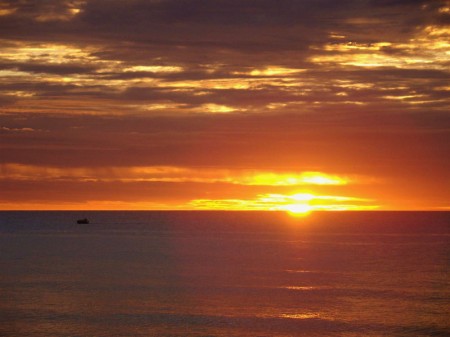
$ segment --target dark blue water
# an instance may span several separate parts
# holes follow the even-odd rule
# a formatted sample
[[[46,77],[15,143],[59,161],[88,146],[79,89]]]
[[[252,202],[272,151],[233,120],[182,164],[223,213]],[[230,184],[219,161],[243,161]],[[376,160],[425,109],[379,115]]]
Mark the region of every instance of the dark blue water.
[[[267,212],[0,212],[0,336],[285,336],[450,336],[450,212],[365,212],[317,213],[307,217],[294,218],[283,213]],[[92,222],[88,225],[77,225],[76,220],[86,217]]]

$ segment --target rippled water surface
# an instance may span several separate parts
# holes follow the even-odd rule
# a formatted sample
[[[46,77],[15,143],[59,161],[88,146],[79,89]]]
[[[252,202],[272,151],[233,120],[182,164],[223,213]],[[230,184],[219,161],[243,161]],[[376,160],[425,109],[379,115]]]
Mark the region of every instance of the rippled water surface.
[[[450,212],[365,212],[314,214],[308,217],[294,218],[282,213],[266,212],[0,212],[0,336],[228,336],[450,336]],[[89,225],[76,225],[76,219],[86,217],[92,221]]]

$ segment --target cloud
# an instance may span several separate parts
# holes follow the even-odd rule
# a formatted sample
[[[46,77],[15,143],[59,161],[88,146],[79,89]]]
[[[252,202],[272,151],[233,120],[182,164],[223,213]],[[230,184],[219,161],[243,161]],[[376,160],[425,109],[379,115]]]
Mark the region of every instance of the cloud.
[[[174,115],[149,117],[145,116],[101,115],[62,115],[56,110],[54,114],[0,114],[0,125],[10,128],[29,128],[47,130],[47,132],[21,133],[11,133],[3,138],[0,159],[2,163],[18,163],[42,166],[73,167],[85,163],[89,166],[173,166],[190,167],[194,166],[262,168],[289,171],[328,171],[347,174],[380,175],[386,168],[390,172],[401,172],[404,159],[416,165],[410,170],[418,173],[433,160],[435,166],[444,168],[448,163],[446,154],[449,150],[448,135],[449,124],[447,111],[432,112],[425,110],[410,114],[393,113],[389,110],[364,112],[359,109],[352,112],[347,109],[344,113],[336,113],[335,109],[325,113],[249,115]]]
[[[24,127],[22,128],[12,128],[1,126],[0,127],[0,133],[7,132],[30,132],[41,131],[43,130],[38,130],[31,128]]]
[[[419,1],[375,1],[364,3],[357,1],[287,1],[282,3],[273,0],[255,1],[135,1],[131,2],[93,0],[83,1],[3,2],[10,13],[2,17],[9,39],[1,41],[4,47],[0,57],[4,72],[0,71],[5,90],[12,86],[37,97],[59,97],[73,101],[82,96],[89,96],[91,113],[85,105],[77,111],[94,114],[99,110],[111,114],[133,111],[128,104],[133,100],[135,113],[162,113],[161,107],[172,107],[168,113],[216,113],[220,110],[235,113],[299,113],[332,109],[379,109],[380,104],[395,109],[416,111],[418,103],[434,109],[447,105],[446,91],[439,90],[448,76],[446,56],[448,31],[433,19],[443,14],[448,6],[444,1],[425,2]],[[43,13],[76,13],[68,20],[38,20],[31,29],[25,19],[36,20]],[[400,97],[413,96],[418,98],[398,101],[387,98],[396,95]],[[17,109],[26,110],[27,100],[21,99]],[[405,88],[388,94],[394,83]],[[116,112],[102,107],[115,102],[117,107]],[[36,100],[29,100],[29,111],[36,110]],[[14,30],[9,24],[11,19],[20,20]],[[62,113],[75,113],[76,109],[66,109],[58,107]],[[418,77],[423,80],[415,83],[407,80]],[[360,90],[361,85],[371,86],[370,90]],[[38,111],[43,112],[45,104],[41,104]],[[345,88],[339,81],[348,81]]]
[[[22,0],[18,1],[12,0],[3,0],[0,4],[0,9],[4,16],[12,16],[27,19],[31,19],[39,22],[60,21],[65,21],[70,20],[81,11],[80,7],[84,5],[86,1],[84,0],[43,0],[39,1],[27,0]]]
[[[20,72],[37,73],[42,73],[62,75],[79,74],[83,74],[92,73],[95,69],[92,67],[80,65],[49,64],[29,63],[0,63],[0,70],[10,69],[11,70],[15,70]]]
[[[254,186],[302,186],[321,185],[338,186],[356,183],[366,183],[374,179],[354,176],[342,176],[313,171],[295,172],[273,172],[239,169],[224,169],[177,167],[172,166],[124,167],[59,167],[16,164],[0,164],[0,180],[42,181],[102,181],[109,182],[113,181],[122,182],[159,182],[182,183],[186,182],[203,183],[221,183]],[[20,132],[30,132],[35,130],[29,128],[13,129],[2,127],[0,130]]]

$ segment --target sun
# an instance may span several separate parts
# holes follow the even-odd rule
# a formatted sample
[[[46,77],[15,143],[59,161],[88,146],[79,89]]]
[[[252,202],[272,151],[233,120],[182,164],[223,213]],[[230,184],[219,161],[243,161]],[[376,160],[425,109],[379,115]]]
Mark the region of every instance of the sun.
[[[288,212],[289,213],[296,216],[305,216],[309,214],[312,210],[312,208],[310,205],[306,204],[290,204],[292,205],[287,205],[285,208]]]

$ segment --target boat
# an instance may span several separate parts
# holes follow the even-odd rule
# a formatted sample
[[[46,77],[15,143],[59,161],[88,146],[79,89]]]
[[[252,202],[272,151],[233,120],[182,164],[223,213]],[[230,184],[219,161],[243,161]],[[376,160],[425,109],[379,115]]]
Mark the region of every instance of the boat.
[[[77,224],[89,224],[89,220],[86,218],[81,219],[77,220]]]

